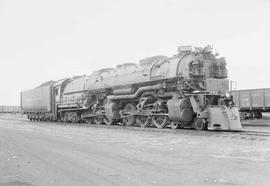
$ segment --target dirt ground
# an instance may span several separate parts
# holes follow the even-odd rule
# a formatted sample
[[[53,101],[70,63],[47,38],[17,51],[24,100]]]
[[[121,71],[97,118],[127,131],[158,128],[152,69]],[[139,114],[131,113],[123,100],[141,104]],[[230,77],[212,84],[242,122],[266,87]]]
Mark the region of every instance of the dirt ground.
[[[238,185],[263,186],[270,186],[270,136],[244,135],[240,133],[222,132],[201,132],[190,130],[179,130],[175,132],[168,132],[160,130],[128,130],[121,128],[113,128],[97,127],[90,124],[86,125],[73,124],[30,122],[18,115],[0,115],[0,186],[30,186],[34,185],[43,186],[58,186],[101,185],[151,185],[155,186],[168,185],[194,185],[198,186],[209,185],[234,186]],[[252,130],[247,121],[247,129]],[[254,127],[258,130],[263,130],[259,127]],[[265,120],[265,125],[269,121]]]

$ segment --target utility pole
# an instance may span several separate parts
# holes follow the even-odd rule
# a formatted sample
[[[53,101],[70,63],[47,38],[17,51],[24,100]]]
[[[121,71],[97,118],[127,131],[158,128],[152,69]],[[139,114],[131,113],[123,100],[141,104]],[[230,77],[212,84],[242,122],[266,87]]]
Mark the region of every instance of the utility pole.
[[[237,81],[229,81],[229,90],[232,91],[237,89]],[[234,85],[234,86],[233,87],[233,85]]]

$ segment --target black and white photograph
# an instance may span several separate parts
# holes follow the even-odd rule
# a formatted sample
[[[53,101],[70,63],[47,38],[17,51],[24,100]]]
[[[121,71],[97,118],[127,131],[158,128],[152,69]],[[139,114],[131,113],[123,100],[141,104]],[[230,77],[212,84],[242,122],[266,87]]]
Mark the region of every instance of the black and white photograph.
[[[80,0],[0,0],[0,186],[270,186],[270,0]]]

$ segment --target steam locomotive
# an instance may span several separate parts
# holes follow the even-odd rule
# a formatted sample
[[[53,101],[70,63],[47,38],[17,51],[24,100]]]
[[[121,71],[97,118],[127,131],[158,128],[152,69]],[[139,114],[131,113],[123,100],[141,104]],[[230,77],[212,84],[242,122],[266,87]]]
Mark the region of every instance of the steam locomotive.
[[[226,62],[224,58],[213,53],[210,46],[202,48],[200,47],[182,46],[178,48],[178,53],[172,57],[160,56],[149,57],[138,62],[140,64],[130,63],[126,63],[116,66],[116,68],[105,68],[94,72],[90,75],[78,76],[44,83],[38,87],[30,90],[21,92],[21,108],[31,121],[48,121],[81,122],[111,125],[116,124],[128,126],[138,126],[145,127],[154,126],[158,128],[164,128],[169,126],[173,129],[189,127],[198,130],[241,130],[238,109],[232,104],[232,100],[226,96],[228,85]]]

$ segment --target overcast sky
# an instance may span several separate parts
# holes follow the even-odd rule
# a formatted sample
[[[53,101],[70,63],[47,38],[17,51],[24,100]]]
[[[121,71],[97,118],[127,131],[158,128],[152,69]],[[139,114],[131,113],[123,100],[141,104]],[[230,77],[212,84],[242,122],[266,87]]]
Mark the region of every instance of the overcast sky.
[[[20,91],[33,88],[48,80],[55,80],[75,75],[88,74],[95,70],[106,67],[114,67],[118,64],[129,62],[137,62],[141,59],[155,55],[165,55],[170,56],[176,53],[178,45],[191,45],[204,46],[208,44],[213,45],[215,50],[227,59],[230,80],[237,81],[237,89],[270,87],[270,0],[264,0],[150,0],[62,0],[0,0],[0,104],[19,105],[20,101]]]

